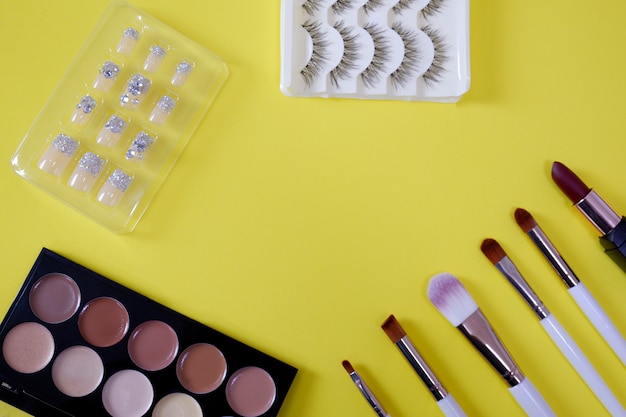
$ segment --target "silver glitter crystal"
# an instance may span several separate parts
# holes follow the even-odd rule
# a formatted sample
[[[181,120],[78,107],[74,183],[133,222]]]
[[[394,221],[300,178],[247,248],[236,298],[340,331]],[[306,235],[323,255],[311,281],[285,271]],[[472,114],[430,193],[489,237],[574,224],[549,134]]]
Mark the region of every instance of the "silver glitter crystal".
[[[139,38],[139,31],[133,28],[128,27],[124,32],[123,36],[129,38],[136,40]]]
[[[114,79],[118,76],[120,69],[118,65],[111,61],[106,61],[103,65],[99,71],[106,79]]]
[[[127,89],[128,93],[124,94],[120,97],[120,101],[122,105],[132,103],[136,105],[139,104],[139,100],[136,96],[142,95],[148,92],[150,88],[151,84],[151,80],[147,78],[140,74],[136,74],[131,77],[128,83]]]
[[[85,114],[88,114],[92,112],[95,107],[97,103],[95,99],[88,95],[84,95],[79,102],[76,107],[77,109],[81,109]]]
[[[181,61],[178,65],[176,69],[176,72],[179,73],[183,73],[187,74],[187,73],[191,72],[192,68],[193,68],[192,64],[186,61]]]
[[[107,181],[108,182],[120,191],[125,192],[131,183],[133,178],[128,174],[121,170],[117,169],[112,172]]]
[[[157,103],[156,105],[161,111],[165,113],[170,114],[176,104],[176,101],[172,98],[166,95],[162,97],[161,97]]]
[[[118,116],[113,115],[105,124],[104,127],[113,133],[118,134],[120,134],[125,129],[126,125],[127,124],[125,120]]]
[[[135,159],[133,158],[141,159],[143,158],[143,154],[152,144],[155,140],[147,133],[142,131],[137,134],[130,147],[126,153],[126,158],[129,159]]]
[[[157,57],[161,58],[165,57],[166,54],[166,50],[162,47],[158,45],[154,45],[149,49],[151,50],[151,54]]]
[[[81,168],[95,177],[100,173],[102,169],[104,164],[104,160],[96,154],[91,152],[86,152],[80,160],[78,164]]]
[[[75,151],[77,149],[78,145],[76,141],[70,137],[64,134],[59,134],[52,140],[52,146],[58,151],[63,154],[67,156],[71,156]]]

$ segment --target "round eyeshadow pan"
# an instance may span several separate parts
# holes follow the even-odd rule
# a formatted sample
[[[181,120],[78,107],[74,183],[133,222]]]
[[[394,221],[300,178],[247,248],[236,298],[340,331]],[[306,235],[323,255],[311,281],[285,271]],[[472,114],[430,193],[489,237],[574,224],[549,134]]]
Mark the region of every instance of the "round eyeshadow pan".
[[[225,378],[227,367],[226,361],[223,354],[218,348],[213,345],[205,343],[197,343],[186,348],[178,359],[176,367],[176,372],[179,382],[189,391],[196,394],[205,394],[213,391],[219,387]]]
[[[50,331],[44,326],[38,323],[32,322],[25,322],[17,325],[10,330],[5,337],[2,348],[3,357],[7,364],[15,371],[26,374],[31,374],[39,371],[46,367],[53,357],[55,344],[54,339]]]
[[[103,379],[104,368],[102,360],[98,354],[91,348],[84,346],[73,346],[66,349],[59,354],[54,361],[52,367],[52,378],[55,385],[63,394],[72,397],[83,397],[93,392],[99,385]]]
[[[118,372],[114,374],[106,381],[102,391],[102,402],[107,412],[113,417],[141,417],[147,412],[152,404],[154,396],[154,390],[148,378],[139,371],[127,369]]]
[[[32,287],[29,294],[29,302],[32,312],[41,320],[47,323],[56,324],[66,321],[76,313],[80,304],[81,296],[80,289],[74,280],[70,277],[61,273],[50,273],[41,277]]]
[[[203,417],[203,413],[201,408],[197,401],[194,398],[187,394],[181,393],[173,393],[167,395],[158,401],[152,413],[152,417],[174,417],[178,416],[183,417]]]
[[[79,315],[78,322],[79,331],[82,337],[89,343],[97,347],[107,347],[112,346],[121,341],[128,331],[129,325],[129,316],[125,307],[118,301],[109,297],[100,297],[91,300],[85,305]]]
[[[163,369],[173,362],[178,351],[179,344],[176,332],[167,324],[158,320],[153,320],[144,322],[135,328],[129,337],[128,348],[128,352],[131,359],[138,367],[148,371],[155,371]]]
[[[229,379],[226,386],[226,395],[227,401],[233,410],[238,414],[244,417],[257,417],[268,411],[274,402],[276,394],[276,387],[272,377],[268,372],[258,367],[250,366],[237,370]]]

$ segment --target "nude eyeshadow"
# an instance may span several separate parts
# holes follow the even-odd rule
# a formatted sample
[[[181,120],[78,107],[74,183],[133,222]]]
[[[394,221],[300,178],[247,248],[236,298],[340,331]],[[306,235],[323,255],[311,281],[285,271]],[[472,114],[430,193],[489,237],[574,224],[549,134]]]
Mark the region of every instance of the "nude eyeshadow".
[[[178,415],[190,417],[229,416],[254,417],[276,417],[297,372],[296,368],[179,313],[62,256],[44,248],[39,255],[0,326],[0,399],[33,415],[58,416],[83,416],[87,409],[90,417],[170,417]]]

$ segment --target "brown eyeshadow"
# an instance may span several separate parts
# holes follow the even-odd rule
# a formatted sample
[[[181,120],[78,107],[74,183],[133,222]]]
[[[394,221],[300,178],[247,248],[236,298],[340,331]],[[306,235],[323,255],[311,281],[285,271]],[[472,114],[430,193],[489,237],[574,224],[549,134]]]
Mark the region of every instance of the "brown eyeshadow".
[[[39,319],[47,323],[56,324],[66,321],[77,311],[80,304],[81,296],[79,287],[74,280],[65,274],[57,273],[51,273],[43,276],[35,283],[30,292],[29,297],[29,303],[32,311]]]
[[[112,346],[122,340],[128,330],[129,324],[129,316],[125,307],[118,301],[109,297],[99,297],[88,302],[83,308],[79,315],[78,322],[79,331],[83,338],[89,343],[97,347],[107,347]]]
[[[176,373],[180,383],[189,391],[198,394],[205,394],[213,391],[219,387],[224,380],[227,368],[226,361],[221,351],[212,344],[203,343],[200,343],[189,346],[180,356],[176,365]]]

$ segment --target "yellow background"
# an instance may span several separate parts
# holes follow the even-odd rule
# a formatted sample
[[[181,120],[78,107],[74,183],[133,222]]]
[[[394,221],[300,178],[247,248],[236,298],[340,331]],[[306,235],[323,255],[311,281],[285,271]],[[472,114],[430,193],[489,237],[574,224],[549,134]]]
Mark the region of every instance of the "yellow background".
[[[296,366],[300,371],[280,413],[281,417],[374,416],[340,364],[349,358],[392,416],[442,416],[432,398],[379,325],[393,312],[436,373],[470,416],[523,416],[503,381],[429,302],[424,291],[431,274],[449,270],[464,282],[522,368],[559,416],[609,416],[543,331],[532,312],[478,249],[486,236],[498,240],[551,311],[569,331],[622,402],[626,404],[626,370],[579,311],[564,286],[512,219],[516,206],[530,211],[622,332],[626,335],[626,276],[601,251],[595,230],[575,211],[549,178],[552,160],[565,162],[620,213],[626,213],[625,115],[626,3],[621,0],[594,2],[559,0],[537,3],[516,0],[471,2],[471,89],[458,104],[287,98],[279,90],[279,0],[219,1],[215,0],[131,1],[139,7],[220,55],[229,65],[231,76],[134,233],[117,236],[32,186],[12,172],[9,161],[24,134],[109,3],[104,0],[78,1],[3,0],[0,4],[1,63],[0,68],[0,109],[1,271],[0,309],[5,312],[43,245],[194,318]],[[0,404],[0,417],[22,415]]]

